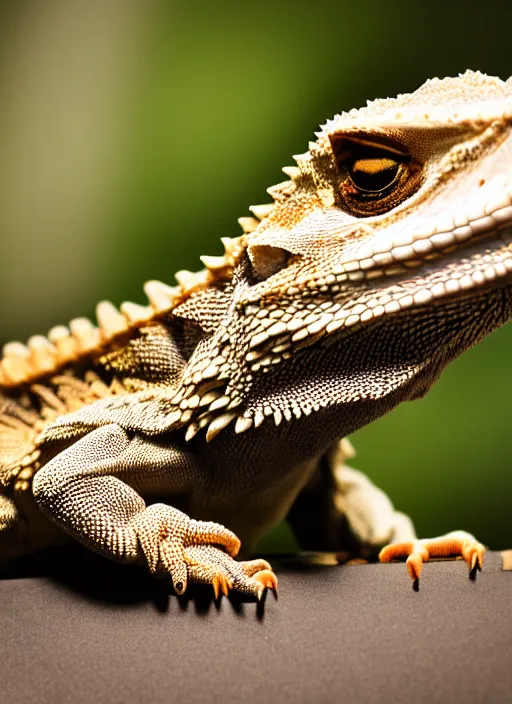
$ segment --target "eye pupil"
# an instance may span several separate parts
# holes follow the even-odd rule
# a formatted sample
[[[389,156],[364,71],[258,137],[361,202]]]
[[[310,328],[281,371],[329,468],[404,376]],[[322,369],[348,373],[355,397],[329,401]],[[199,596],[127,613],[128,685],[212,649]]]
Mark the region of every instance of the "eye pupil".
[[[376,194],[381,192],[393,184],[397,177],[400,165],[400,162],[390,158],[384,157],[379,158],[362,158],[354,160],[349,168],[350,176],[356,188],[361,191],[369,194]]]
[[[337,169],[333,173],[336,187],[335,194],[337,206],[352,216],[361,218],[378,216],[391,211],[415,193],[421,186],[424,175],[424,165],[410,153],[407,145],[386,135],[368,134],[363,132],[345,133],[341,131],[328,135]]]

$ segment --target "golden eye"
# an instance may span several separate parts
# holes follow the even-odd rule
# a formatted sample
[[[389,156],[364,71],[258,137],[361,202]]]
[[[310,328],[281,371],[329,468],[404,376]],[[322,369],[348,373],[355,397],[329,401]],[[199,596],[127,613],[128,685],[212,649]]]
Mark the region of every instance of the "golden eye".
[[[331,141],[340,176],[339,189],[339,203],[341,207],[356,216],[367,217],[384,213],[394,208],[418,189],[421,183],[422,166],[399,145],[395,145],[388,140],[377,143],[362,136],[332,135]]]
[[[348,167],[349,175],[355,188],[364,193],[371,195],[381,194],[386,189],[393,185],[397,178],[399,171],[400,163],[392,158],[382,157],[370,158],[360,158],[352,162]]]

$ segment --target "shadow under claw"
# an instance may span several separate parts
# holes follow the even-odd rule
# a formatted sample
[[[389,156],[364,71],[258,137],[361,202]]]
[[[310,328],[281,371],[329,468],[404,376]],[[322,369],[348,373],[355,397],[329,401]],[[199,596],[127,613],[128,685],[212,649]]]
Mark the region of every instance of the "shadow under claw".
[[[154,578],[143,569],[134,565],[120,565],[78,545],[42,551],[23,558],[18,558],[0,566],[0,579],[6,580],[36,578],[49,580],[93,602],[114,606],[123,606],[151,603],[159,613],[167,613],[171,605],[171,599],[175,599],[182,611],[188,610],[192,604],[195,614],[206,615],[213,610],[220,611],[224,601],[229,603],[234,613],[245,617],[245,604],[256,604],[257,617],[261,619],[264,615],[267,588],[263,588],[260,599],[253,595],[241,593],[231,589],[226,598],[220,593],[216,599],[212,585],[194,584],[190,582],[183,597],[175,594],[171,580]]]
[[[168,581],[155,579],[137,566],[121,565],[106,559],[80,546],[74,546],[43,551],[26,557],[14,560],[0,567],[0,579],[41,578],[51,580],[92,601],[115,605],[127,605],[148,602],[153,603],[156,609],[163,613],[168,611],[172,587]]]

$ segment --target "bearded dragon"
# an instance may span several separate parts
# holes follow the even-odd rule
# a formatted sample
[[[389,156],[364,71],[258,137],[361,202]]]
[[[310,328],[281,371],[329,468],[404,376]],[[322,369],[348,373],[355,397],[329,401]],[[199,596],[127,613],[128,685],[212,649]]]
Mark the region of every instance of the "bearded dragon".
[[[242,542],[248,555],[259,537],[286,516],[306,544],[338,550],[349,544],[365,550],[381,548],[381,561],[407,556],[410,575],[416,579],[429,556],[463,555],[472,570],[482,566],[484,547],[466,532],[418,542],[411,524],[367,478],[344,464],[351,452],[346,436],[407,400],[423,397],[448,363],[510,318],[512,306],[512,83],[469,71],[460,77],[429,80],[412,94],[376,101],[328,120],[293,166],[282,169],[289,179],[269,189],[271,204],[251,207],[252,216],[241,218],[242,236],[223,240],[225,255],[203,258],[204,271],[176,273],[177,287],[152,280],[145,285],[149,305],[99,303],[96,325],[81,317],[27,342],[6,344],[0,366],[0,540],[3,556],[12,556],[71,538],[116,561],[145,565],[152,573],[169,577],[178,596],[192,583],[210,583],[217,595],[234,590],[257,597],[278,584],[270,565],[262,559],[236,561]]]

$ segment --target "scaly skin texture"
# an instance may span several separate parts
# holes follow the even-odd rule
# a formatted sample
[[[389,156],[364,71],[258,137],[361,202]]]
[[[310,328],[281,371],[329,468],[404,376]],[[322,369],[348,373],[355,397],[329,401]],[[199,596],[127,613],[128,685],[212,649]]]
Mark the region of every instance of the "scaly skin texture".
[[[145,564],[151,572],[169,576],[180,595],[191,581],[211,583],[217,595],[233,589],[258,597],[278,582],[265,561],[236,562],[241,540],[247,553],[268,528],[287,516],[305,546],[369,555],[382,546],[381,560],[407,556],[410,576],[417,580],[423,562],[431,556],[463,555],[472,570],[482,565],[483,548],[473,537],[459,531],[439,539],[417,541],[411,523],[362,475],[344,464],[353,452],[344,437],[405,401],[423,396],[449,362],[510,318],[512,311],[512,83],[469,72],[457,78],[429,81],[413,94],[374,102],[328,121],[292,167],[284,168],[289,180],[270,189],[272,204],[251,207],[254,217],[241,218],[242,237],[224,241],[225,257],[202,257],[205,269],[197,274],[177,272],[177,288],[151,281],[145,287],[150,305],[123,304],[120,311],[104,301],[97,306],[98,327],[81,318],[39,337],[6,346],[0,368],[0,543],[6,556],[54,544],[70,536],[112,559]]]

